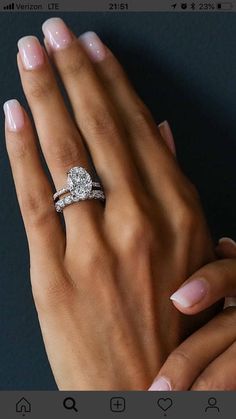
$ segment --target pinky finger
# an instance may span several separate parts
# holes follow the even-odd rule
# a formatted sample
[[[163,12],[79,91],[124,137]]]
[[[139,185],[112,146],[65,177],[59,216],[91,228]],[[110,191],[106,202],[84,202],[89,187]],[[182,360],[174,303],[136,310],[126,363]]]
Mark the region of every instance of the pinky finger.
[[[58,243],[63,243],[63,234],[61,225],[53,204],[51,187],[42,167],[34,133],[31,123],[28,116],[17,100],[10,100],[4,104],[4,110],[6,118],[5,128],[6,144],[11,166],[18,199],[26,231],[30,249],[31,261],[33,257],[42,260],[44,255],[50,255],[55,256],[60,250]]]

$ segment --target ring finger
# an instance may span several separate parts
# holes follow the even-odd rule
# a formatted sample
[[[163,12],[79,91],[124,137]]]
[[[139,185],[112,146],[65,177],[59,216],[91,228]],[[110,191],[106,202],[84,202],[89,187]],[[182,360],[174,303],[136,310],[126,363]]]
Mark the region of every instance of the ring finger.
[[[120,196],[128,198],[130,192],[134,190],[138,182],[141,189],[142,187],[135,165],[126,140],[127,136],[123,125],[123,121],[119,118],[116,107],[114,106],[95,71],[93,66],[87,55],[77,39],[61,19],[53,18],[45,22],[43,26],[43,30],[45,37],[45,44],[58,70],[69,96],[78,126],[89,149],[99,175],[102,177],[106,188],[113,197],[113,191],[120,203]]]

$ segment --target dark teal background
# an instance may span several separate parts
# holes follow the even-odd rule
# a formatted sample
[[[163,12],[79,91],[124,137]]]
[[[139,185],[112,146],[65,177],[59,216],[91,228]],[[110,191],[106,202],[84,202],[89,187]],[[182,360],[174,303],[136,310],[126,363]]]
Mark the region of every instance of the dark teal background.
[[[95,30],[118,56],[143,99],[153,112],[157,122],[168,118],[174,132],[177,146],[178,158],[183,169],[196,185],[200,193],[214,239],[222,235],[230,235],[236,239],[236,216],[235,212],[236,196],[236,173],[235,169],[236,153],[236,14],[206,14],[130,13],[125,14],[91,13],[65,13],[59,15],[65,18],[77,34],[87,30]],[[17,202],[4,142],[4,121],[2,113],[0,119],[1,132],[0,137],[0,284],[0,390],[47,390],[56,388],[45,353],[31,293],[27,242]],[[0,95],[1,105],[6,99],[17,98],[25,105],[16,65],[17,40],[24,35],[36,34],[42,41],[41,24],[50,15],[44,14],[2,14],[0,16]]]

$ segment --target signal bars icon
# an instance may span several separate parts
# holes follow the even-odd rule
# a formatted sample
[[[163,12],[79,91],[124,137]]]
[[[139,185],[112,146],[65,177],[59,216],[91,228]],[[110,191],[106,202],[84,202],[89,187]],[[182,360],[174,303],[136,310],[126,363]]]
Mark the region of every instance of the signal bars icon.
[[[15,5],[16,4],[13,3],[9,4],[3,7],[4,10],[14,10],[15,6]]]

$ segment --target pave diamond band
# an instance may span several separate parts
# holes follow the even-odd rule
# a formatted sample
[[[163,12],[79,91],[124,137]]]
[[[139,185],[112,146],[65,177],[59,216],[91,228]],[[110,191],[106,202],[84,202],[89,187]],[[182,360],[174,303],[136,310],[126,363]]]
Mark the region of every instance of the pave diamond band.
[[[57,212],[62,212],[65,207],[77,202],[89,199],[94,199],[105,200],[105,196],[103,191],[95,190],[93,191],[92,191],[88,197],[84,198],[76,198],[71,195],[67,195],[67,196],[59,200],[55,203],[55,207]]]
[[[72,167],[67,173],[67,185],[63,188],[56,192],[53,196],[55,203],[55,207],[57,212],[62,212],[65,207],[74,203],[77,202],[89,199],[96,199],[105,200],[104,192],[100,183],[92,181],[90,174],[82,167]],[[62,198],[59,198],[63,195],[68,193],[70,194]]]

